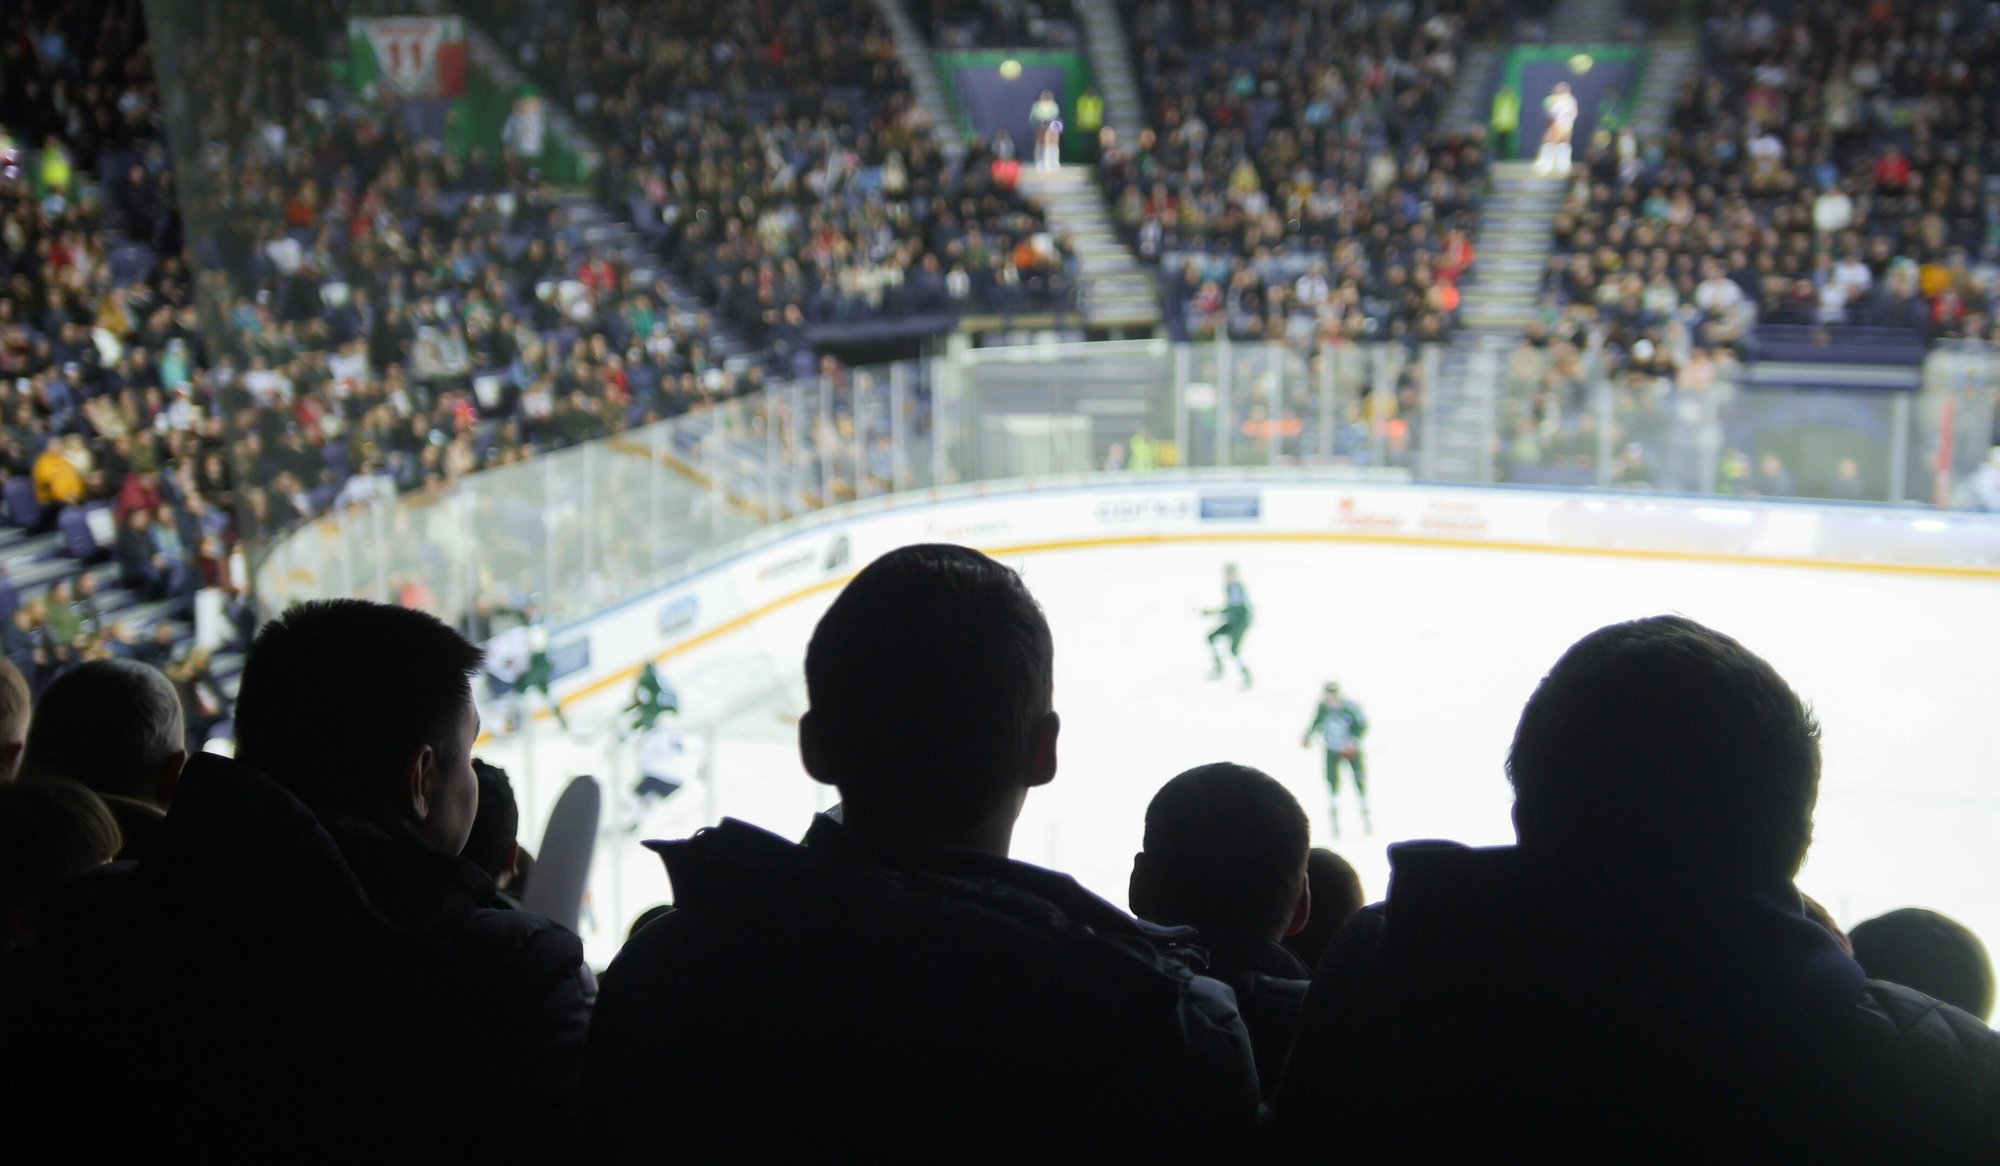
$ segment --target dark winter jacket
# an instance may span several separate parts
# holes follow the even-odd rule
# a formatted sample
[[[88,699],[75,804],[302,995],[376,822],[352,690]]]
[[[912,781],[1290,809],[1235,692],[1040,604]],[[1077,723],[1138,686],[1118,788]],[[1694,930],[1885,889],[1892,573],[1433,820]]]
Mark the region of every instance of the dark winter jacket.
[[[146,857],[73,882],[46,905],[29,987],[37,1023],[30,1062],[47,1088],[36,1100],[47,1159],[100,1161],[535,1160],[571,1137],[586,1022],[579,938],[538,915],[496,908],[492,881],[469,862],[433,850],[403,826],[313,812],[271,778],[218,757],[203,755],[189,762],[162,830]]]
[[[1263,1093],[1268,1096],[1274,1089],[1292,1043],[1312,973],[1302,961],[1280,943],[1270,940],[1232,940],[1202,931],[1200,941],[1208,956],[1208,967],[1205,974],[1232,989],[1252,1043]]]
[[[1736,893],[1542,864],[1517,849],[1470,850],[1436,843],[1392,847],[1393,882],[1386,904],[1363,911],[1336,936],[1313,982],[1290,1063],[1275,1095],[1271,1161],[1321,1161],[1337,1148],[1343,1160],[1894,1161],[2000,1161],[2000,1036],[1967,1014],[1907,989],[1868,980],[1830,935],[1805,916],[1795,890]]]
[[[1258,1096],[1248,1040],[1228,993],[1155,945],[1183,933],[1148,928],[1055,872],[968,851],[868,849],[831,819],[820,818],[800,846],[734,820],[682,842],[661,844],[678,908],[640,931],[605,974],[585,1064],[586,1129],[598,1137],[598,1160],[635,1160],[669,1154],[686,1161],[1219,1162],[1241,1145],[1255,1119]]]

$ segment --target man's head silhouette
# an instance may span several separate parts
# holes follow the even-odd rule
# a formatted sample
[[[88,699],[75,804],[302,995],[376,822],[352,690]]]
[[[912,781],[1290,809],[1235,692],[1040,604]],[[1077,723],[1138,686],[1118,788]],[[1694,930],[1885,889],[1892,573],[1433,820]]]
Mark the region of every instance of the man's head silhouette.
[[[1820,770],[1819,728],[1806,705],[1769,664],[1735,640],[1682,616],[1660,616],[1600,628],[1572,646],[1541,682],[1522,713],[1507,764],[1516,797],[1514,816],[1522,848],[1551,857],[1585,860],[1608,873],[1620,870],[1730,885],[1789,884],[1807,853]]]
[[[480,726],[469,683],[484,661],[482,651],[428,613],[347,598],[303,603],[265,625],[246,656],[236,713],[237,759],[272,776],[313,806],[403,822],[433,849],[458,855],[469,836],[479,799],[470,754]]]
[[[819,623],[808,647],[805,668],[810,708],[799,726],[804,767],[817,780],[839,787],[846,826],[881,838],[967,847],[1004,854],[1027,789],[1054,779],[1059,721],[1052,709],[1052,637],[1042,612],[1015,572],[983,554],[956,545],[930,544],[900,548],[874,561],[851,581]]]

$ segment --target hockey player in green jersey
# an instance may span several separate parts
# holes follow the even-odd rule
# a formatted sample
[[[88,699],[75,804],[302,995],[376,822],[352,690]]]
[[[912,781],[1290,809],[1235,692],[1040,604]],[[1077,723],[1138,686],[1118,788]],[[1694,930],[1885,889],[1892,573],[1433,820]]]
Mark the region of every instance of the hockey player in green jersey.
[[[1207,610],[1202,614],[1220,617],[1222,622],[1206,636],[1213,666],[1210,679],[1220,679],[1224,674],[1224,667],[1217,642],[1226,639],[1230,656],[1241,673],[1242,688],[1249,689],[1252,683],[1251,674],[1241,655],[1242,641],[1252,621],[1252,610],[1237,568],[1233,563],[1224,567],[1225,601],[1223,607]]]
[[[663,715],[679,713],[677,693],[663,681],[653,663],[649,662],[643,666],[636,683],[632,699],[623,711],[631,715],[631,727],[634,732],[643,734],[653,729]]]
[[[560,701],[552,695],[553,667],[549,652],[549,633],[538,608],[531,604],[521,612],[526,631],[529,656],[527,669],[521,684],[520,693],[524,697],[531,692],[539,692],[545,705],[565,731],[570,728]]]
[[[1365,834],[1372,832],[1366,793],[1366,776],[1361,740],[1369,728],[1366,716],[1358,703],[1344,699],[1338,683],[1330,681],[1325,686],[1321,702],[1316,706],[1313,719],[1302,738],[1301,748],[1309,747],[1316,733],[1324,748],[1325,778],[1330,794],[1330,809],[1334,836],[1339,837],[1338,807],[1340,766],[1345,763],[1352,775]]]

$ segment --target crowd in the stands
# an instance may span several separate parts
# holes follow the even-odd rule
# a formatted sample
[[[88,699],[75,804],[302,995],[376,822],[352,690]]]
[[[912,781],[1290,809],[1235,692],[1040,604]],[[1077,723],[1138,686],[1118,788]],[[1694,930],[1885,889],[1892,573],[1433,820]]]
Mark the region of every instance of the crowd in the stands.
[[[911,14],[936,48],[949,49],[983,47],[1006,48],[1081,48],[1084,44],[1084,25],[1071,0],[915,0],[910,6]]]
[[[1306,341],[1321,337],[1421,342],[1444,338],[1458,305],[1457,283],[1470,266],[1486,152],[1478,137],[1443,131],[1437,122],[1468,39],[1503,14],[1499,4],[1413,6],[1365,3],[1303,8],[1278,4],[1184,6],[1148,0],[1126,9],[1148,112],[1140,141],[1107,143],[1098,170],[1117,219],[1141,255],[1161,261],[1167,327],[1177,336]]]
[[[186,618],[195,590],[221,586],[241,609],[247,582],[239,543],[271,537],[332,508],[450,482],[470,472],[707,404],[762,383],[760,368],[728,369],[710,346],[711,322],[669,307],[667,289],[633,279],[625,256],[589,244],[560,196],[512,152],[453,154],[418,116],[365,106],[335,83],[326,66],[345,28],[330,5],[300,7],[279,27],[270,12],[239,3],[178,24],[166,43],[147,38],[136,1],[28,4],[8,10],[0,98],[7,156],[0,191],[0,465],[12,482],[7,518],[33,531],[59,526],[72,553],[117,567],[71,587],[117,580],[120,597],[168,601],[165,616]],[[75,657],[100,655],[147,631],[110,623],[79,638],[39,595],[41,582],[0,616],[17,626],[8,651],[40,684]],[[150,55],[164,46],[184,69],[193,161],[172,158],[161,121]]]
[[[1073,257],[1016,187],[1021,163],[974,148],[959,159],[944,155],[916,103],[880,10],[862,0],[812,6],[718,7],[689,0],[652,0],[631,6],[602,0],[577,9],[519,4],[502,11],[496,31],[528,68],[605,148],[597,187],[606,202],[627,208],[641,233],[730,324],[810,368],[801,338],[812,326],[892,324],[910,317],[937,319],[976,310],[1014,312],[1067,306],[1074,299]]]
[[[351,599],[292,608],[259,631],[242,675],[234,758],[188,752],[180,702],[159,672],[118,660],[79,666],[37,699],[0,663],[0,1127],[28,1161],[569,1159],[1264,1162],[1588,1158],[1989,1162],[2000,1155],[2000,1049],[1990,957],[1971,930],[1934,910],[1897,909],[1848,930],[1797,886],[1820,794],[1820,726],[1803,697],[1745,644],[1677,615],[1611,625],[1578,640],[1528,694],[1504,762],[1517,844],[1476,849],[1437,840],[1392,844],[1387,899],[1374,904],[1337,854],[1309,850],[1313,821],[1354,794],[1370,834],[1364,757],[1375,734],[1423,732],[1405,710],[1378,729],[1337,683],[1325,685],[1300,744],[1325,755],[1326,803],[1239,763],[1201,763],[1165,781],[1130,825],[1139,842],[1121,907],[1058,872],[1009,858],[1022,808],[1053,780],[1092,782],[1057,763],[1076,712],[1055,688],[1051,624],[1014,570],[963,546],[926,545],[892,551],[850,580],[818,623],[805,651],[800,757],[839,808],[770,832],[736,819],[656,844],[675,902],[643,913],[597,985],[575,930],[583,889],[545,881],[559,833],[528,863],[508,777],[477,760],[479,648],[429,615]],[[108,1104],[96,1083],[108,1065],[144,1084]]]
[[[54,536],[0,547],[0,648],[38,692],[79,661],[118,657],[144,660],[169,670],[214,713],[226,704],[208,679],[208,651],[188,648],[181,631],[198,589],[216,589],[237,620],[249,614],[232,485],[231,445],[219,418],[193,400],[207,354],[182,260],[172,172],[158,126],[159,99],[138,3],[56,4],[11,5],[0,17],[0,476],[5,478],[5,517],[30,535]]]
[[[1679,94],[1667,135],[1644,142],[1630,126],[1579,148],[1571,195],[1559,218],[1544,294],[1555,319],[1532,332],[1533,346],[1550,345],[1532,411],[1516,418],[1517,460],[1563,455],[1587,423],[1562,385],[1577,348],[1601,345],[1595,361],[1617,386],[1621,416],[1707,410],[1699,395],[1716,382],[1714,372],[1791,333],[1829,352],[1848,342],[1876,350],[1961,338],[2000,341],[2000,204],[1991,188],[2000,136],[2000,21],[1986,5],[1949,2],[1862,6],[1805,0],[1794,4],[1709,4],[1701,27],[1704,65]],[[1659,454],[1658,442],[1621,430],[1613,444],[1638,447],[1618,472]],[[1739,469],[1753,459],[1729,450]]]

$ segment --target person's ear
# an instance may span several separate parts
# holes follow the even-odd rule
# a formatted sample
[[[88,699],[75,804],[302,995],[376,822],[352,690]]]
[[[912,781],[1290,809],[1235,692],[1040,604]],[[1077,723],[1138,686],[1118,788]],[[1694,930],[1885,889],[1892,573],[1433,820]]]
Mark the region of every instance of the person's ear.
[[[1155,920],[1154,912],[1157,905],[1152,873],[1147,864],[1147,856],[1143,851],[1134,855],[1133,866],[1128,882],[1128,906],[1132,914],[1142,919]]]
[[[17,776],[21,759],[25,748],[25,739],[11,742],[0,748],[0,780],[12,779]]]
[[[183,749],[170,754],[162,760],[156,787],[156,799],[158,804],[164,807],[170,805],[178,786],[179,779],[188,760],[188,753]]]
[[[801,761],[807,773],[815,781],[829,785],[835,784],[831,777],[827,776],[824,763],[826,749],[823,734],[823,726],[812,711],[808,710],[801,715],[798,724],[798,736]]]
[[[438,766],[436,750],[426,743],[413,752],[406,763],[403,779],[403,804],[395,807],[399,815],[421,823],[428,819],[434,808],[430,802]]]
[[[1060,715],[1051,711],[1041,715],[1036,724],[1034,742],[1031,752],[1026,784],[1029,789],[1046,785],[1054,780],[1057,770],[1057,741],[1060,730]]]
[[[1296,935],[1307,926],[1311,913],[1311,893],[1309,881],[1302,876],[1299,895],[1293,907],[1291,917],[1283,934],[1286,938]]]

